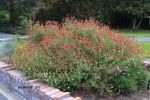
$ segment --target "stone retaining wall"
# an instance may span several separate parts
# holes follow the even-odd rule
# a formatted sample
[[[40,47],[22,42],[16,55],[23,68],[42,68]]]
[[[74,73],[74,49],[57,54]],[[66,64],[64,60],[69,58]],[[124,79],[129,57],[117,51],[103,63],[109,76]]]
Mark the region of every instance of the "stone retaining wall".
[[[4,63],[0,61],[0,81],[1,81],[5,84],[10,88],[20,94],[24,97],[30,100],[80,100],[80,98],[79,97],[75,98],[71,97],[69,92],[63,92],[58,89],[51,87],[48,86],[44,84],[39,82],[38,79],[32,80],[28,79],[30,78],[24,75],[19,71],[15,69],[15,68]]]

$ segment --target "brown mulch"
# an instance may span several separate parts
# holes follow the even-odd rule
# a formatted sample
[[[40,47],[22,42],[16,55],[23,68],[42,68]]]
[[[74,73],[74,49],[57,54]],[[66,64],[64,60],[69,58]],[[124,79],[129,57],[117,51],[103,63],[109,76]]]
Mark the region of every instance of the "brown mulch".
[[[150,90],[145,89],[145,90],[138,92],[134,93],[136,94],[129,95],[125,95],[111,96],[100,97],[98,98],[94,96],[92,96],[84,95],[84,96],[79,93],[71,96],[76,97],[81,97],[81,100],[150,100]]]

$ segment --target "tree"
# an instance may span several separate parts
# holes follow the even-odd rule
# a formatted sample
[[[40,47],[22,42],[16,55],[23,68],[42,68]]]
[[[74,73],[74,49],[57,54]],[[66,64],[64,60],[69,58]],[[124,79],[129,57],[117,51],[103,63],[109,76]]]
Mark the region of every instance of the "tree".
[[[116,6],[116,11],[117,11],[121,14],[126,15],[124,16],[129,16],[131,18],[132,24],[132,29],[138,29],[138,28],[142,22],[143,18],[146,16],[150,15],[150,0],[121,0],[118,2],[118,6]]]
[[[1,0],[0,3],[1,10],[2,9],[8,11],[9,11],[10,15],[10,20],[9,24],[12,26],[15,22],[15,18],[17,17],[17,13],[18,15],[20,11],[19,7],[19,3],[20,5],[21,0],[20,1],[18,0]],[[19,12],[18,13],[18,11],[19,11]]]
[[[10,22],[9,23],[11,26],[15,24],[15,20],[16,20],[18,16],[26,14],[31,9],[35,6],[35,0],[0,0],[0,9],[3,10],[8,11],[10,14]]]
[[[114,10],[118,1],[119,0],[99,0],[101,5],[102,6],[98,8],[97,15],[97,19],[102,23],[107,24],[113,26],[112,23],[113,25],[116,17],[115,14],[116,13],[115,10]]]
[[[50,20],[55,20],[61,22],[65,17],[69,17],[73,16],[77,19],[79,20],[83,20],[88,19],[92,17],[96,17],[96,14],[98,9],[101,5],[100,0],[40,0],[40,2],[38,4],[39,11],[36,17],[36,19],[45,22],[43,21]]]

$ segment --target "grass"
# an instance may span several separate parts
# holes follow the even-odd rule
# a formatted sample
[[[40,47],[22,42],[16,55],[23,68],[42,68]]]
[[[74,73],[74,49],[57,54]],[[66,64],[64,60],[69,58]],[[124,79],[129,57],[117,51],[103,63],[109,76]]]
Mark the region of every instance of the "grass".
[[[0,32],[8,33],[12,34],[21,35],[25,35],[27,32],[28,31],[24,28],[23,28],[16,26],[12,27],[8,26],[4,26],[0,28]]]
[[[127,36],[150,36],[150,30],[145,30],[139,29],[135,30],[131,29],[120,29],[119,32],[124,35]]]
[[[145,30],[139,29],[135,30],[131,29],[120,29],[119,32],[124,35],[127,36],[150,36],[150,30]],[[142,46],[144,53],[145,51],[145,56],[146,58],[150,58],[150,42],[137,42],[138,44]]]
[[[145,53],[146,58],[150,58],[150,42],[137,42],[138,44],[142,46],[143,50]]]

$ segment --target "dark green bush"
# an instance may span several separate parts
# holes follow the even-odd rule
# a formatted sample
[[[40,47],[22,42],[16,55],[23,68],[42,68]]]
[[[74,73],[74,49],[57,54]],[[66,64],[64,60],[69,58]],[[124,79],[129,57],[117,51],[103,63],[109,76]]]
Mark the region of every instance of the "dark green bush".
[[[112,82],[114,87],[113,88],[116,93],[127,94],[129,94],[140,89],[144,88],[146,83],[147,75],[146,71],[144,71],[144,69],[140,66],[143,66],[139,64],[137,67],[133,68],[132,67],[125,70],[116,77],[113,78],[113,82]]]
[[[0,25],[5,25],[9,24],[10,17],[9,16],[9,12],[5,11],[0,11]]]
[[[1,26],[0,32],[8,33],[13,34],[19,35],[23,35],[27,34],[27,30],[24,28],[23,28],[16,26],[13,27],[9,26],[3,26],[2,28]]]
[[[16,23],[21,26],[25,27],[28,26],[28,18],[24,16],[18,16],[17,20],[16,18]]]

